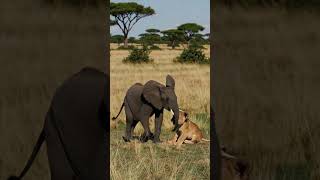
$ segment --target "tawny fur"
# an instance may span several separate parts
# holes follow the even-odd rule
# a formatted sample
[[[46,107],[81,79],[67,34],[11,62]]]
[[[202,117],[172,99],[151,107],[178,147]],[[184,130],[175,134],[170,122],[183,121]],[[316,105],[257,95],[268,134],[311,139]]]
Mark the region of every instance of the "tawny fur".
[[[180,148],[183,143],[189,144],[193,144],[198,143],[202,141],[211,141],[206,139],[205,139],[202,132],[198,126],[193,122],[189,119],[188,114],[187,112],[180,110],[179,113],[179,118],[178,122],[181,126],[179,129],[179,130],[171,140],[167,141],[167,143],[176,145],[178,149],[179,148]]]

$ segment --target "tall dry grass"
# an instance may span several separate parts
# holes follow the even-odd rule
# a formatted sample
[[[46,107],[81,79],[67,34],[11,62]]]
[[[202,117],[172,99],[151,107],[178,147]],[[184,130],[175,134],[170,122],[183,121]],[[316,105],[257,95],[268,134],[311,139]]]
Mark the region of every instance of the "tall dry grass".
[[[127,56],[129,52],[125,50],[111,50],[111,60],[110,65],[111,69],[110,76],[111,81],[110,86],[111,102],[110,107],[111,117],[117,114],[121,106],[127,90],[132,85],[137,82],[144,83],[151,79],[165,84],[165,79],[167,74],[172,75],[176,82],[175,90],[180,108],[187,110],[190,114],[192,120],[198,124],[205,134],[209,139],[209,130],[210,124],[208,116],[209,112],[210,94],[210,68],[208,65],[186,64],[181,64],[173,63],[173,59],[181,53],[181,49],[175,50],[171,50],[161,45],[162,51],[156,50],[152,51],[150,55],[154,60],[154,64],[123,64],[122,59]],[[116,129],[111,129],[111,144],[110,148],[111,154],[110,171],[111,179],[117,180],[126,179],[200,179],[198,178],[208,179],[210,174],[209,153],[209,144],[200,144],[193,146],[188,146],[181,151],[176,150],[172,147],[167,145],[155,145],[150,142],[145,144],[138,142],[124,143],[122,138],[125,128],[125,114],[124,110],[119,117],[123,123]],[[161,135],[160,140],[165,141],[175,135],[170,130],[172,129],[171,116],[170,112],[165,111]],[[136,126],[135,135],[140,135],[144,131],[140,123]],[[117,45],[111,43],[111,49],[115,49]],[[154,124],[151,119],[150,123],[153,131]],[[209,48],[205,52],[209,57]]]
[[[210,91],[210,68],[208,65],[186,64],[173,63],[173,59],[178,56],[181,50],[170,50],[167,49],[159,51],[151,51],[150,57],[154,59],[154,64],[139,64],[135,65],[131,64],[123,64],[122,59],[129,55],[129,51],[123,50],[117,50],[111,51],[111,61],[110,65],[111,69],[110,73],[111,99],[110,101],[111,105],[110,113],[115,116],[118,112],[121,106],[127,90],[130,86],[137,82],[144,83],[152,79],[165,84],[166,75],[169,74],[173,76],[176,82],[175,91],[177,95],[180,108],[186,110],[192,114],[203,113],[209,113]],[[121,120],[125,121],[125,115],[123,112],[119,117]],[[164,122],[164,127],[172,127],[168,124],[169,120]],[[209,48],[204,52],[209,56]],[[112,44],[111,48],[116,45]]]
[[[43,5],[38,0],[28,1],[23,1],[13,0],[13,1],[0,1],[0,95],[0,179],[6,179],[7,176],[20,173],[31,153],[42,127],[44,123],[44,116],[48,109],[51,98],[56,88],[67,78],[74,73],[80,70],[84,66],[92,66],[105,71],[104,51],[105,35],[104,18],[104,9],[97,9],[93,10],[89,9],[77,10],[70,8],[53,8]],[[50,179],[45,145],[44,144],[33,165],[25,177],[26,180],[43,179]]]
[[[320,63],[319,58],[320,32],[319,15],[306,12],[288,12],[277,9],[252,9],[246,10],[239,8],[229,10],[220,6],[215,8],[214,19],[214,32],[213,36],[215,45],[215,80],[214,84],[216,103],[216,123],[220,141],[233,151],[238,152],[243,156],[248,159],[253,167],[252,178],[258,180],[316,179],[320,179],[319,172],[320,158],[319,154],[320,144],[318,140],[320,136],[320,114],[318,110],[319,104],[320,76],[319,71]]]

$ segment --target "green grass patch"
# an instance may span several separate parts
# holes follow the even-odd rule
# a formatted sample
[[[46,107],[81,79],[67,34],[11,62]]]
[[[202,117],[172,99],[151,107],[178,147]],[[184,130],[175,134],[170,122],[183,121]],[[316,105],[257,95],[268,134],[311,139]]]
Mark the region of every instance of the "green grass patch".
[[[179,179],[209,179],[210,174],[209,153],[209,143],[201,143],[193,145],[184,144],[181,150],[176,149],[175,146],[166,144],[154,144],[151,140],[146,143],[141,143],[137,140],[129,143],[125,143],[122,138],[125,130],[125,124],[119,124],[118,129],[111,129],[110,138],[111,136],[111,145],[110,149],[111,153],[111,179]],[[173,137],[174,133],[169,130],[162,129],[160,140],[165,141]]]

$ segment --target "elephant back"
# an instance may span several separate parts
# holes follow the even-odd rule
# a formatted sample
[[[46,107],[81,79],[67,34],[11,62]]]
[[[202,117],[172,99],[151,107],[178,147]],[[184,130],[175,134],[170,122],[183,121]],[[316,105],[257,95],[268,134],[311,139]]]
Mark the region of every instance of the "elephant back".
[[[124,107],[126,108],[130,108],[130,111],[132,111],[134,116],[135,115],[139,113],[136,112],[138,112],[142,104],[142,97],[143,85],[140,83],[136,83],[130,87],[127,91],[125,99],[125,103],[128,105]],[[133,117],[136,119],[139,117]]]
[[[105,171],[107,165],[105,154],[107,146],[106,141],[106,130],[102,123],[108,114],[107,109],[106,96],[109,90],[107,87],[107,77],[104,73],[92,68],[84,68],[64,82],[57,90],[51,104],[51,109],[54,119],[61,134],[63,142],[71,160],[79,171],[80,175],[82,179],[94,179],[101,180],[106,178]],[[100,112],[104,109],[104,113]]]

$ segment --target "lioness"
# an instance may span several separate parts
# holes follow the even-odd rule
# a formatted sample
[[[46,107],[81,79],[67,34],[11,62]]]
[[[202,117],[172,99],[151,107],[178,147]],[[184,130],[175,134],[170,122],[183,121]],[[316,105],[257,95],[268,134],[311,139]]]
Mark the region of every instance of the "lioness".
[[[192,144],[199,143],[197,142],[204,141],[211,141],[204,138],[203,139],[203,134],[198,126],[193,122],[189,119],[188,114],[187,112],[180,110],[179,111],[179,118],[178,123],[180,127],[179,130],[172,139],[167,142],[167,143],[177,145],[177,148],[180,148],[183,143]]]

